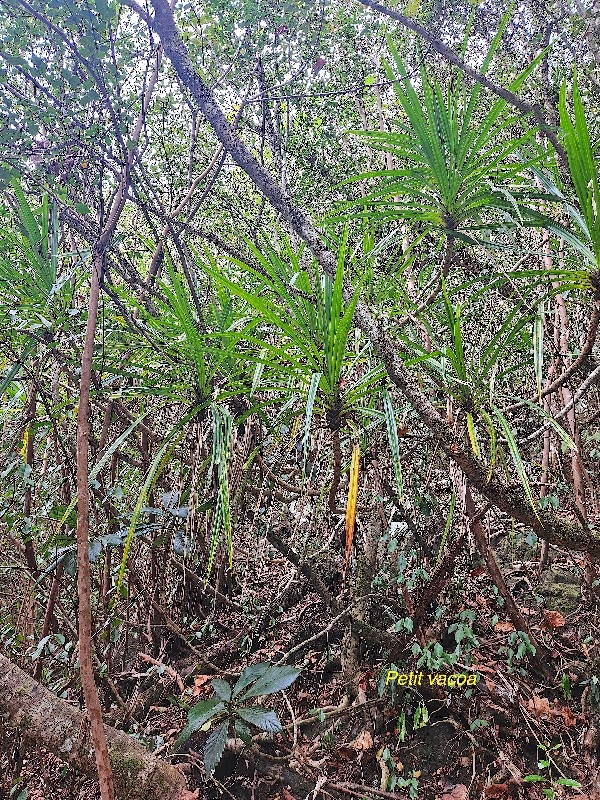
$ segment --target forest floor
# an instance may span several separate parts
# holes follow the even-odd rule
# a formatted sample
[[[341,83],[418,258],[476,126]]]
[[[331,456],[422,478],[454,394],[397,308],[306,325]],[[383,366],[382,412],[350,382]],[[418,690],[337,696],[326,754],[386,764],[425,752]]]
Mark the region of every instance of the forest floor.
[[[275,662],[310,638],[288,661],[303,670],[290,688],[262,702],[276,710],[285,730],[261,743],[261,756],[247,750],[226,752],[212,779],[206,779],[201,751],[209,732],[197,732],[175,753],[172,747],[187,720],[186,708],[213,695],[210,674],[179,640],[170,639],[157,664],[132,651],[128,668],[112,676],[135,719],[124,727],[158,754],[181,766],[200,799],[303,800],[310,798],[423,798],[427,800],[462,800],[482,798],[600,798],[595,718],[598,678],[596,673],[598,614],[592,601],[583,602],[575,591],[577,564],[553,562],[533,592],[531,581],[537,563],[517,560],[504,570],[534,636],[545,652],[542,661],[531,660],[516,644],[513,630],[482,567],[471,567],[460,584],[451,587],[446,601],[453,614],[472,611],[474,640],[467,664],[435,670],[416,666],[410,655],[395,667],[397,672],[423,673],[420,687],[385,686],[389,664],[383,649],[364,647],[351,701],[345,706],[346,689],[340,658],[343,626],[335,625],[318,595],[307,593],[302,582],[289,580],[287,565],[281,560],[272,562],[252,605],[240,603],[235,594],[214,611],[197,645],[209,660],[222,666],[222,677],[235,677],[247,663]],[[5,740],[0,765],[0,797],[23,800],[91,800],[97,796],[94,781],[81,778],[49,752],[28,749],[25,742]],[[478,675],[475,687],[428,686],[429,673]],[[423,642],[438,639],[448,650],[456,637],[436,620],[418,632]],[[123,723],[106,693],[107,720],[116,725]],[[544,592],[544,606],[532,605],[532,596]],[[270,588],[275,584],[287,587],[277,600]],[[259,628],[252,630],[251,619],[262,618]]]

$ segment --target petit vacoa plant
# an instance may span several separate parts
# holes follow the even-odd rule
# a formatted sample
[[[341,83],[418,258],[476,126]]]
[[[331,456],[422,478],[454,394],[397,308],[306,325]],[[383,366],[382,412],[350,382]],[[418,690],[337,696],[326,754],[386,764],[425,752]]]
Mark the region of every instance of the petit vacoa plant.
[[[300,673],[299,669],[289,666],[275,666],[268,663],[260,663],[245,667],[233,688],[223,679],[214,679],[211,683],[215,693],[212,698],[199,702],[188,710],[188,722],[175,743],[175,749],[180,748],[196,731],[213,729],[204,746],[204,761],[207,775],[211,776],[223,755],[230,727],[247,745],[252,743],[250,725],[269,733],[279,733],[283,728],[275,711],[258,705],[247,705],[247,701],[284,690],[294,682]]]

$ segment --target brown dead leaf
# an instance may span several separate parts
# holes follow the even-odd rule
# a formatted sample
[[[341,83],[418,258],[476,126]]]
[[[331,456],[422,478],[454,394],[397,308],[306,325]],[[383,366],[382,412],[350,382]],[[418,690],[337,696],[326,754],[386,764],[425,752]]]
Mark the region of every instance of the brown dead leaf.
[[[210,680],[212,676],[208,675],[198,675],[194,680],[194,685],[192,690],[192,694],[195,698],[200,694],[203,686]]]
[[[356,752],[351,747],[341,746],[335,750],[335,755],[340,759],[346,761],[352,761],[356,759]]]
[[[476,664],[476,668],[478,672],[483,672],[492,675],[496,675],[498,672],[498,668],[496,662],[491,662],[491,666],[483,664]]]
[[[504,783],[505,784],[492,784],[485,789],[485,796],[489,798],[495,798],[499,799],[503,798],[508,797],[509,793],[509,789],[508,785]]]
[[[573,714],[571,710],[568,706],[564,706],[556,705],[552,710],[552,714],[557,717],[561,716],[563,720],[566,727],[575,727],[577,723],[577,717]]]
[[[536,717],[547,716],[551,716],[552,712],[547,698],[543,698],[535,695],[528,701],[528,708]]]
[[[291,792],[285,787],[284,787],[282,791],[282,800],[295,800],[295,798]]]
[[[199,796],[199,789],[194,790],[196,791],[191,792],[183,788],[177,797],[177,800],[198,800]]]
[[[441,800],[468,800],[468,791],[467,787],[462,784],[457,784],[459,785],[454,786],[450,793],[446,793],[442,795]]]
[[[494,631],[504,633],[511,632],[515,630],[515,626],[509,621],[499,621],[494,627]]]
[[[554,628],[559,628],[565,626],[565,618],[563,614],[557,611],[544,610],[544,618],[545,622],[549,627]]]
[[[349,746],[355,750],[362,751],[370,750],[373,746],[373,738],[370,732],[365,728]]]

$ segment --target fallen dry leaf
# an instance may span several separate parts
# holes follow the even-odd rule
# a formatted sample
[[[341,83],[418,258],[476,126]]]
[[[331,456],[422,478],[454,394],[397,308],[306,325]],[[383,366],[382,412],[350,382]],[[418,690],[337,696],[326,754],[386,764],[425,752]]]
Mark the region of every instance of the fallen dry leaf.
[[[340,746],[335,751],[335,755],[340,759],[345,761],[356,760],[356,754],[355,750],[350,747]]]
[[[507,784],[492,784],[485,789],[485,796],[489,798],[503,798],[508,797],[509,793],[509,788]]]
[[[528,709],[536,715],[534,716],[540,717],[545,715],[550,716],[552,713],[548,699],[534,695],[528,702]]]
[[[483,664],[477,664],[475,669],[479,672],[483,672],[492,675],[498,674],[498,668],[496,662],[491,662],[492,666],[487,665]]]
[[[373,738],[370,732],[366,729],[364,729],[351,744],[350,747],[355,750],[361,751],[370,750],[373,746]]]
[[[507,621],[500,621],[494,626],[494,630],[498,632],[511,632],[515,630],[515,626],[511,622]]]
[[[563,614],[557,611],[544,610],[544,619],[546,623],[549,627],[555,628],[559,628],[565,626],[565,618]]]
[[[558,717],[559,715],[563,719],[565,726],[570,727],[576,726],[577,722],[577,717],[572,713],[571,709],[567,706],[562,706],[558,705],[552,709],[552,714]]]
[[[208,675],[198,675],[194,680],[194,684],[192,694],[194,697],[198,696],[201,692],[202,687],[210,680],[212,676]]]

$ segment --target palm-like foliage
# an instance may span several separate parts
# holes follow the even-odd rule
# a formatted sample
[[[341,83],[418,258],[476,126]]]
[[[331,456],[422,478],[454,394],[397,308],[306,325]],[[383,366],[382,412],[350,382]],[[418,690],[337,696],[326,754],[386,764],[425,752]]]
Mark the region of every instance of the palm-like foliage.
[[[567,103],[567,85],[565,81],[561,88],[559,104],[562,143],[567,156],[571,181],[576,193],[576,202],[569,199],[567,189],[563,186],[558,170],[546,162],[546,168],[532,167],[532,173],[549,198],[560,204],[563,212],[570,223],[569,229],[551,217],[530,211],[531,223],[542,226],[563,240],[574,254],[574,259],[567,254],[567,266],[554,267],[550,270],[516,270],[509,273],[512,278],[526,278],[531,282],[542,283],[551,288],[550,293],[569,291],[592,291],[596,300],[600,298],[600,186],[596,150],[592,143],[578,84],[576,73],[573,80],[573,122]],[[576,266],[569,266],[569,260],[577,262]]]
[[[560,117],[563,141],[567,155],[572,179],[578,199],[581,216],[578,220],[580,229],[586,239],[586,243],[593,252],[594,260],[593,266],[600,269],[600,183],[597,164],[592,146],[576,76],[574,74],[573,87],[573,108],[575,121],[573,124],[567,108],[566,95],[566,83],[563,83],[560,96]],[[593,288],[600,292],[600,283]]]
[[[369,368],[366,349],[351,354],[348,344],[355,310],[361,290],[361,283],[357,286],[349,303],[343,300],[343,278],[347,251],[345,235],[340,242],[335,278],[321,274],[314,259],[306,269],[302,264],[303,250],[295,251],[287,240],[282,239],[282,253],[277,253],[270,243],[266,241],[262,252],[248,242],[258,268],[231,258],[231,263],[250,285],[250,290],[243,288],[242,282],[226,277],[214,261],[204,269],[214,280],[253,309],[256,321],[260,321],[262,338],[246,334],[246,342],[253,343],[260,355],[255,358],[264,368],[260,376],[260,388],[263,393],[273,394],[280,399],[303,386],[306,390],[312,406],[315,401],[323,413],[341,416],[353,409],[357,409],[383,375],[382,368]],[[359,370],[351,382],[345,380],[355,368],[366,363],[368,367]]]
[[[137,384],[125,390],[128,396],[164,396],[174,400],[195,404],[206,409],[219,393],[219,377],[227,375],[228,383],[225,393],[247,392],[249,387],[239,387],[238,378],[244,374],[241,356],[244,341],[255,322],[241,319],[233,310],[230,296],[223,292],[215,292],[205,307],[205,320],[199,319],[187,287],[167,257],[166,262],[168,280],[158,282],[160,293],[154,301],[152,310],[130,296],[126,290],[115,287],[115,292],[137,312],[134,355],[128,357],[126,366],[117,366],[122,357],[122,349],[128,350],[132,344],[129,336],[124,339],[124,347],[115,350],[114,367],[104,365],[105,370],[130,379]],[[150,372],[153,376],[151,382],[146,378]]]
[[[13,178],[13,189],[17,200],[19,217],[22,226],[21,230],[14,230],[3,226],[1,230],[0,257],[0,286],[4,297],[9,295],[19,299],[20,305],[39,310],[48,305],[52,296],[58,269],[58,222],[55,204],[50,210],[47,194],[43,198],[40,207],[34,210],[28,202],[18,181]],[[51,226],[52,239],[49,247],[49,232]]]
[[[428,324],[428,331],[437,347],[425,363],[444,387],[444,391],[468,411],[472,411],[493,401],[495,382],[500,383],[505,375],[514,370],[513,364],[503,369],[502,362],[515,340],[529,321],[521,306],[516,304],[506,314],[502,322],[488,341],[479,341],[475,348],[471,345],[466,353],[464,343],[464,313],[468,308],[469,303],[455,303],[444,280],[442,286],[443,310],[437,322],[441,325],[442,334],[437,333],[433,325]]]
[[[12,363],[0,384],[1,393],[18,374],[20,367],[35,351],[39,340],[47,338],[56,333],[73,290],[68,281],[72,274],[59,275],[59,254],[58,217],[56,205],[49,203],[48,195],[44,195],[38,207],[30,205],[17,179],[13,179],[13,189],[17,203],[17,209],[20,226],[0,225],[0,318],[3,328],[11,331],[10,352],[20,348],[19,359],[10,358]]]
[[[521,304],[516,304],[503,316],[503,320],[488,341],[482,340],[473,341],[472,337],[465,335],[465,314],[470,304],[477,320],[482,309],[474,304],[481,294],[473,291],[468,301],[462,304],[454,301],[444,279],[442,279],[443,311],[425,325],[435,350],[428,353],[418,341],[403,337],[409,351],[416,355],[409,362],[420,364],[446,396],[452,397],[458,405],[466,423],[466,435],[475,457],[484,458],[479,443],[478,424],[480,420],[489,440],[488,475],[490,479],[498,455],[502,456],[504,443],[522,483],[527,497],[533,508],[537,509],[514,432],[498,406],[497,387],[506,384],[511,374],[518,369],[519,361],[515,362],[515,352],[524,347],[532,353],[535,370],[541,369],[528,330],[532,318]],[[532,405],[532,410],[541,415],[544,419],[571,448],[575,446],[562,428],[540,408]]]
[[[393,83],[403,116],[393,122],[399,131],[356,131],[372,147],[392,154],[402,166],[396,169],[369,172],[354,177],[352,181],[381,178],[379,185],[355,205],[369,206],[368,217],[383,221],[395,218],[421,221],[465,239],[463,231],[492,227],[491,212],[501,212],[502,219],[522,219],[528,212],[519,202],[533,195],[521,179],[527,167],[538,160],[538,154],[526,160],[519,153],[534,136],[532,129],[517,138],[509,134],[517,118],[506,114],[507,103],[500,98],[483,116],[481,110],[481,84],[475,84],[469,90],[461,76],[457,76],[445,95],[442,85],[422,67],[420,72],[422,93],[418,94],[396,49],[390,40],[389,47],[395,63],[395,72],[389,64],[385,64],[387,76]],[[539,57],[509,85],[510,91],[517,91],[539,62]],[[502,32],[501,28],[485,60],[482,71],[487,69]]]

